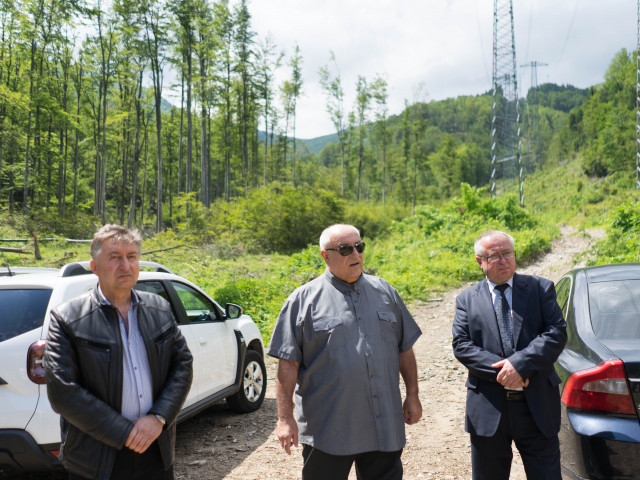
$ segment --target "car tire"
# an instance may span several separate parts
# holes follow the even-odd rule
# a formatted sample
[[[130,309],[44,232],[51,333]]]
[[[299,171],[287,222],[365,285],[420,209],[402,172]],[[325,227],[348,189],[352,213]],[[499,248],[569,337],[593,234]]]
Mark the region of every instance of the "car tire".
[[[262,356],[257,352],[253,350],[248,350],[245,357],[240,389],[233,395],[226,399],[228,404],[231,409],[239,413],[248,413],[257,410],[263,402],[265,396],[267,385],[267,378],[265,365]]]

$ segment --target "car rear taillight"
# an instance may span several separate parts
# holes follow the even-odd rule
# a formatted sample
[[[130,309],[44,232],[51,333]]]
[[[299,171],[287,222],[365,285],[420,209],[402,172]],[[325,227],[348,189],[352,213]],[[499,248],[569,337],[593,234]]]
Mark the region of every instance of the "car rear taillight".
[[[562,402],[568,407],[585,410],[600,411],[625,414],[636,414],[622,360],[608,360],[593,368],[572,373],[568,379],[562,394]]]
[[[46,343],[43,339],[38,341],[33,343],[29,348],[27,356],[27,370],[28,378],[33,382],[37,384],[45,384],[44,356]]]

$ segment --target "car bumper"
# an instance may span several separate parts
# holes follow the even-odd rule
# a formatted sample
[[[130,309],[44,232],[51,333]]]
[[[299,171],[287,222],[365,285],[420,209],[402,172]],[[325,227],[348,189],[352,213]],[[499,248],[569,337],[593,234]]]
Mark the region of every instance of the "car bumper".
[[[562,427],[559,434],[561,449],[561,457],[563,478],[574,480],[591,479],[608,479],[613,480],[640,479],[640,424],[637,417],[618,417],[604,414],[588,412],[567,411],[563,409]]]
[[[59,450],[59,444],[43,445],[38,445],[31,435],[23,430],[9,429],[0,430],[0,471],[34,472],[49,471],[62,467],[57,457],[49,452]]]

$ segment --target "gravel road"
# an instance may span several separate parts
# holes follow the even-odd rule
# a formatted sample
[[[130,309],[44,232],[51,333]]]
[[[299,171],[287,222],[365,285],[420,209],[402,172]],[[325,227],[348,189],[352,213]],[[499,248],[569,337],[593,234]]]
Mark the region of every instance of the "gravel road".
[[[415,425],[407,426],[407,445],[403,454],[405,479],[456,480],[471,479],[469,440],[464,430],[465,370],[453,357],[451,345],[451,328],[455,307],[455,298],[462,288],[448,292],[440,298],[426,303],[410,305],[410,309],[424,333],[414,347],[418,364],[420,395],[424,410],[423,418]],[[243,416],[231,415],[224,405],[209,410],[178,427],[176,473],[178,478],[201,480],[287,480],[300,478],[301,458],[299,449],[288,457],[281,448],[274,431],[276,420],[275,380],[276,362],[267,358],[268,388],[264,406],[257,412]],[[563,273],[579,263],[579,255],[588,250],[593,241],[602,237],[603,231],[578,232],[570,227],[562,227],[562,237],[553,243],[552,251],[518,272],[540,275],[557,281]],[[517,480],[525,480],[522,464],[516,452],[511,478]]]
[[[465,370],[453,357],[451,345],[451,326],[454,314],[456,296],[466,285],[430,302],[410,305],[410,309],[424,333],[414,347],[418,364],[420,395],[424,410],[423,417],[417,424],[407,427],[407,445],[403,454],[405,479],[454,480],[469,480],[471,476],[469,443],[468,436],[464,431]],[[276,415],[275,385],[276,361],[267,358],[268,387],[264,405],[259,411],[246,415],[231,414],[224,403],[211,408],[178,426],[175,472],[178,479],[199,480],[291,480],[300,478],[301,462],[300,450],[295,450],[290,457],[281,449],[275,434]],[[580,255],[589,249],[593,241],[604,236],[602,231],[579,232],[569,227],[562,227],[562,237],[553,243],[552,250],[537,261],[517,271],[523,273],[540,275],[557,281],[563,273],[578,264]],[[4,475],[0,471],[0,477],[25,480],[60,480],[67,477],[61,474],[32,475],[21,477]],[[511,475],[512,480],[525,480],[522,464],[516,452]]]

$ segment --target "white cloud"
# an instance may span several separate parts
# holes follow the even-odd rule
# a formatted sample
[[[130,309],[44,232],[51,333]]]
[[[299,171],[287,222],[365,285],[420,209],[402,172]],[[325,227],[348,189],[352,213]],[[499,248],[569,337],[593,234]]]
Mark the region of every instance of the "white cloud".
[[[341,71],[348,109],[352,107],[357,76],[362,74],[370,81],[378,72],[388,78],[390,113],[400,113],[405,99],[412,99],[415,87],[422,81],[428,94],[427,100],[437,100],[453,96],[484,93],[491,88],[493,2],[489,0],[326,0],[320,2],[297,0],[254,0],[249,4],[254,28],[261,38],[270,32],[278,46],[291,55],[295,43],[299,44],[303,61],[303,96],[297,105],[297,135],[303,139],[333,133],[333,127],[325,110],[325,99],[318,82],[318,69],[328,63],[330,50],[335,53]],[[514,2],[517,65],[536,61],[550,64],[538,69],[538,84],[547,81],[584,87],[600,82],[614,54],[622,48],[634,49],[636,41],[636,4],[628,0],[519,0]],[[520,95],[524,95],[530,84],[530,69],[519,68]],[[285,63],[280,73],[281,79],[289,75],[289,68]]]

